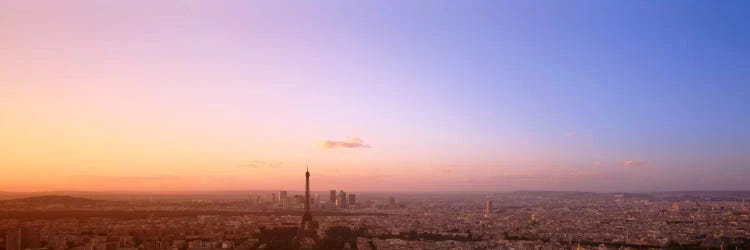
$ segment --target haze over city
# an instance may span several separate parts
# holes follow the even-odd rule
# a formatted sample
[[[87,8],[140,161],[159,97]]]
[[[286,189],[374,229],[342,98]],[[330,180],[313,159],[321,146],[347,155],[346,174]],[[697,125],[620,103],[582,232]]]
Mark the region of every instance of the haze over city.
[[[542,190],[560,191],[637,192],[688,190],[750,190],[750,17],[746,1],[552,1],[543,3],[520,1],[75,1],[1,1],[0,14],[0,191],[29,192],[69,190],[97,191],[302,190],[302,174],[308,164],[313,175],[313,190],[390,191],[428,192]]]

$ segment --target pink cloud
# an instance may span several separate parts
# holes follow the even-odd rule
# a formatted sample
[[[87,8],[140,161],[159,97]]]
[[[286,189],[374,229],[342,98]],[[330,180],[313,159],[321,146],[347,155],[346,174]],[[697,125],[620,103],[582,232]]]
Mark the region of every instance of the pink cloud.
[[[576,131],[570,131],[563,134],[564,137],[569,137],[573,138],[576,137],[588,138],[592,137],[592,135],[588,133],[580,133]]]
[[[327,140],[320,142],[320,146],[327,149],[344,148],[369,148],[372,146],[363,143],[365,142],[360,138],[356,137],[350,137],[345,140],[341,141]]]
[[[157,182],[166,181],[179,181],[184,179],[184,177],[179,175],[163,175],[141,176],[106,176],[84,175],[69,176],[71,178],[89,181],[115,182],[119,183],[142,182],[148,182],[159,181]]]
[[[283,166],[283,162],[279,161],[271,162],[262,161],[254,160],[256,161],[251,161],[245,164],[241,164],[240,167],[255,168],[279,168],[282,164]]]
[[[450,174],[454,172],[454,169],[449,167],[432,167],[432,170],[438,173],[446,174]]]
[[[644,167],[649,165],[650,164],[646,161],[636,160],[628,160],[623,162],[623,166],[631,168],[634,167]]]

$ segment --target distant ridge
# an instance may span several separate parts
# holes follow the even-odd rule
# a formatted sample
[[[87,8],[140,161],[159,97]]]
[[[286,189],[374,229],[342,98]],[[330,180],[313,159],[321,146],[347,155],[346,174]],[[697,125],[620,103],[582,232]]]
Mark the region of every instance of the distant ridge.
[[[108,202],[108,201],[90,199],[86,198],[75,197],[62,195],[42,195],[44,196],[39,196],[6,200],[0,201],[0,204],[21,203],[34,206],[56,204],[60,204],[68,206],[72,205],[76,206],[87,205],[91,205],[99,203]]]

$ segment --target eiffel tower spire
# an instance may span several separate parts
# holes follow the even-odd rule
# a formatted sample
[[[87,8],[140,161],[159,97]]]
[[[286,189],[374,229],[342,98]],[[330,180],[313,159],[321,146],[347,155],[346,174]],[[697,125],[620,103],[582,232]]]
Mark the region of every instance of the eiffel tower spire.
[[[306,182],[305,201],[305,215],[306,217],[309,213],[310,215],[310,206],[309,202],[310,198],[310,186],[309,179],[310,175],[309,170],[309,166],[306,166],[306,175],[305,173],[306,178]]]
[[[299,249],[313,249],[317,244],[318,239],[317,235],[318,223],[313,220],[310,210],[310,178],[309,167],[306,166],[306,171],[305,175],[306,179],[305,194],[305,212],[302,218],[298,231],[296,239]]]

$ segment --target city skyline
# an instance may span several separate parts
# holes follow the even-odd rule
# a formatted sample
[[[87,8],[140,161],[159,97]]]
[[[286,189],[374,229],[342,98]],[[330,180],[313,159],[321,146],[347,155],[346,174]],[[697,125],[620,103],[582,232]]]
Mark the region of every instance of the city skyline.
[[[302,190],[298,173],[308,164],[315,170],[315,191],[344,190],[359,193],[368,191],[453,192],[536,190],[610,192],[646,192],[688,190],[750,190],[750,60],[750,19],[747,2],[605,2],[583,1],[539,3],[478,1],[474,2],[435,1],[425,2],[328,1],[320,3],[272,2],[156,2],[150,1],[98,2],[76,1],[54,2],[6,1],[0,8],[0,180],[0,191],[18,192],[75,191],[131,191]]]

